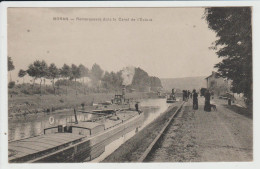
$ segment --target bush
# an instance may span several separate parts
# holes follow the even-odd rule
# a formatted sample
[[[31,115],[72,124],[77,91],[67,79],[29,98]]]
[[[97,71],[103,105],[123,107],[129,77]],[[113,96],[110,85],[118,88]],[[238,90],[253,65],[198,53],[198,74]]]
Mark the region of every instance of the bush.
[[[20,94],[16,91],[12,91],[14,90],[10,91],[9,90],[9,94],[16,95]]]
[[[46,94],[54,94],[54,91],[52,87],[48,87],[44,90],[43,88],[42,91],[43,92]]]
[[[67,85],[71,87],[74,87],[75,86],[75,82],[78,87],[83,85],[79,82],[77,80],[76,82],[72,80],[60,79],[61,80],[57,80],[55,83],[55,86],[67,86]]]
[[[34,93],[30,90],[26,89],[22,89],[21,92],[21,93],[29,95],[32,95]]]
[[[15,86],[15,82],[14,81],[10,81],[12,82],[9,82],[8,87],[10,89],[14,87]]]
[[[38,94],[42,93],[40,91],[40,87],[37,85],[36,84],[33,88],[31,85],[25,85],[27,86],[23,86],[21,89],[21,93],[28,95]],[[43,92],[44,92],[43,88],[42,91]]]

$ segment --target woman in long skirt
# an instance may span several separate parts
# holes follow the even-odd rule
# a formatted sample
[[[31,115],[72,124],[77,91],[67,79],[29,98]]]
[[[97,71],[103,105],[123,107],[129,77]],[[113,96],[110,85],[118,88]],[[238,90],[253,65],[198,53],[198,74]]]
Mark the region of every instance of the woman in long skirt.
[[[193,96],[192,94],[193,98],[193,108],[194,110],[198,110],[198,93],[197,95],[195,88],[193,91]]]
[[[205,102],[204,111],[210,112],[211,111],[210,100],[210,96],[211,96],[208,90],[205,92],[204,98],[205,96]]]

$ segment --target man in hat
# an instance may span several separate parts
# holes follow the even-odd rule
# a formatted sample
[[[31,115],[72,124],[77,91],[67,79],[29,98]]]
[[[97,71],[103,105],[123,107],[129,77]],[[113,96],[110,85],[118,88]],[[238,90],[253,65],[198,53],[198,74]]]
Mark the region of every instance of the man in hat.
[[[139,111],[139,107],[138,102],[136,102],[135,107],[136,111],[140,112]]]
[[[204,95],[205,99],[205,102],[204,111],[210,112],[211,111],[210,98],[211,96],[209,90],[206,90]]]
[[[192,97],[193,95],[193,108],[194,110],[198,110],[198,95],[195,89],[193,91]]]

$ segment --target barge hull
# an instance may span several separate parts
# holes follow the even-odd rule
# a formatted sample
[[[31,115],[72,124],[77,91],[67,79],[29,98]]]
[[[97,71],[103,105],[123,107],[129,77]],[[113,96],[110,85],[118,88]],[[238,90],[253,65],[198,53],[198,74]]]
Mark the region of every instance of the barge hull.
[[[67,162],[77,162],[90,161],[96,158],[102,154],[105,150],[105,146],[129,132],[136,128],[140,127],[143,121],[144,116],[142,112],[141,114],[121,123],[116,126],[109,129],[104,130],[102,133],[94,135],[90,137],[86,137],[82,136],[78,142],[74,144],[70,144],[59,150],[47,152],[42,156],[36,153],[33,154],[27,157],[22,157],[10,160],[8,162],[18,162],[36,163]]]

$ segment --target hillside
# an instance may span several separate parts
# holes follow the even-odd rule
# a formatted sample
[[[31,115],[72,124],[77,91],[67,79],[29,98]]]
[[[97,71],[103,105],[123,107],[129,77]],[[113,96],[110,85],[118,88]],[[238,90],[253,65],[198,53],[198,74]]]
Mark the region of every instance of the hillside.
[[[202,87],[206,87],[206,79],[205,81],[206,76],[201,76],[197,77],[193,77],[177,78],[161,78],[161,82],[164,89],[167,90],[171,90],[173,88],[184,90],[200,89]]]

